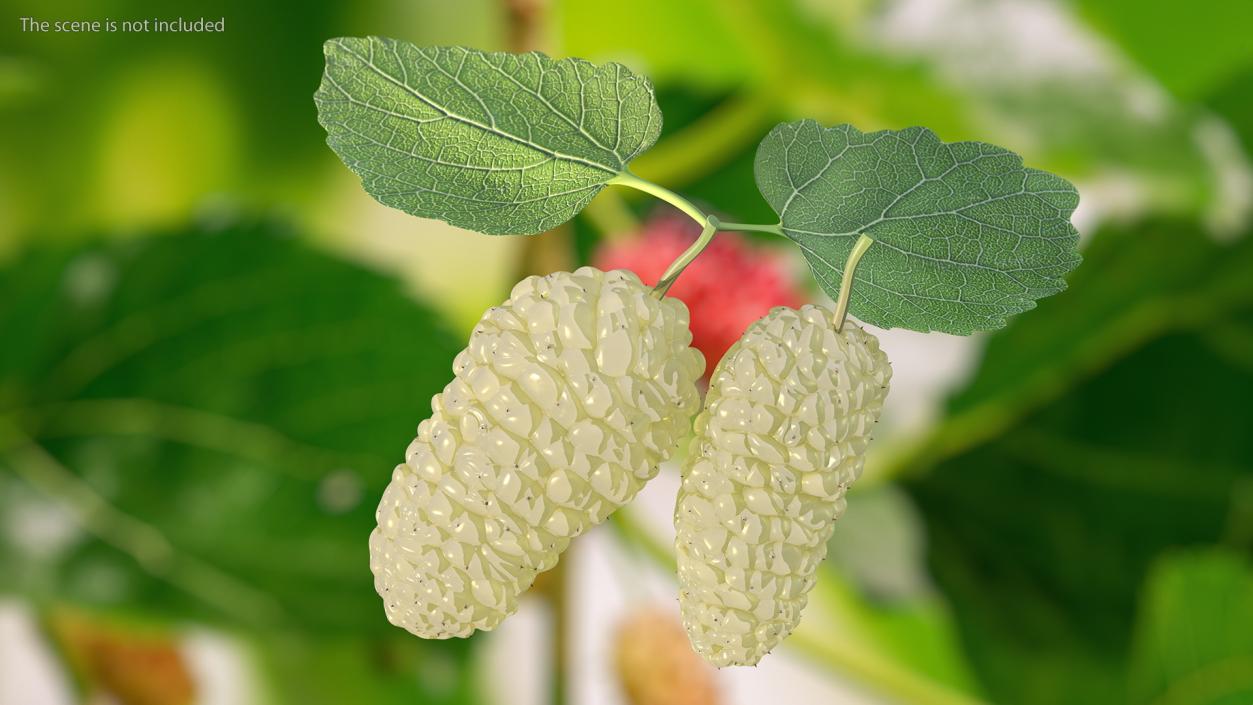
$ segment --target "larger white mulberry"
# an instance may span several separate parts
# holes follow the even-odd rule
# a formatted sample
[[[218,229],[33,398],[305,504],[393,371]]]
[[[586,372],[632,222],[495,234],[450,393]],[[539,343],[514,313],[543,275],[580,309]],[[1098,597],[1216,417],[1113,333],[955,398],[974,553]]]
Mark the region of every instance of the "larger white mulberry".
[[[849,322],[837,334],[830,310],[812,305],[800,309],[776,308],[756,323],[731,347],[713,373],[704,411],[697,417],[695,437],[685,467],[675,512],[680,602],[684,625],[695,650],[716,666],[755,664],[797,626],[836,520],[845,508],[844,491],[861,474],[864,452],[886,396],[891,369],[874,336]]]
[[[385,491],[377,511],[378,526],[370,538],[371,567],[390,622],[423,638],[447,638],[493,628],[516,609],[518,597],[539,573],[553,567],[570,540],[632,499],[687,431],[700,402],[697,382],[704,370],[704,358],[691,346],[687,308],[673,297],[658,301],[633,273],[583,268],[574,272],[531,277],[517,284],[505,304],[488,310],[473,331],[468,346],[454,361],[455,379],[432,400],[432,416],[419,425],[417,435]]]

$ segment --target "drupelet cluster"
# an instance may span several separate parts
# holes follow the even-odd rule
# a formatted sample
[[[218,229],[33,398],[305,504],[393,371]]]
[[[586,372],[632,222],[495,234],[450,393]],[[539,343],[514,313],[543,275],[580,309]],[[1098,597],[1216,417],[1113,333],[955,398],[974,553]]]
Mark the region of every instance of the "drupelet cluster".
[[[861,474],[864,453],[887,392],[891,369],[875,338],[853,323],[835,331],[830,310],[809,304],[801,309],[777,308],[751,326],[715,369],[703,412],[696,418],[696,434],[685,467],[675,512],[680,602],[684,624],[695,649],[717,666],[755,664],[796,627],[837,519],[843,511],[845,490]]]
[[[551,568],[572,539],[632,499],[686,434],[700,402],[697,382],[704,370],[704,359],[690,344],[687,308],[672,298],[658,299],[629,271],[602,272],[589,267],[520,281],[505,304],[487,311],[454,363],[455,378],[432,401],[432,416],[421,423],[403,464],[397,466],[377,511],[378,525],[370,540],[372,571],[390,621],[421,637],[450,638],[492,628],[516,609],[518,597],[541,572]]]
[[[486,312],[454,363],[454,379],[432,401],[432,415],[424,421],[383,495],[370,545],[375,584],[391,622],[425,638],[461,637],[493,628],[517,608],[518,599],[540,573],[553,567],[571,540],[633,499],[685,435],[701,405],[698,387],[705,361],[692,344],[687,308],[674,297],[658,297],[631,272],[584,269],[526,279],[515,286],[507,302]],[[748,328],[717,365],[699,415],[675,510],[680,604],[684,627],[696,651],[717,666],[754,664],[792,631],[801,615],[848,488],[861,472],[864,452],[887,392],[891,369],[875,338],[853,323],[837,329],[826,307],[776,308]]]

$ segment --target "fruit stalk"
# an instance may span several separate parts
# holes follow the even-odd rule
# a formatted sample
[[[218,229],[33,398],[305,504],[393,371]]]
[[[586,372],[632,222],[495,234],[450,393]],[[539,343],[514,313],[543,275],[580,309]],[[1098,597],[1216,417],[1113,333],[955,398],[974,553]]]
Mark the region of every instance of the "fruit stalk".
[[[837,332],[841,331],[847,316],[848,307],[851,299],[851,292],[854,279],[854,274],[858,264],[865,253],[874,242],[869,236],[861,234],[851,250],[842,273],[841,284],[833,317],[834,327]]]
[[[694,243],[677,258],[671,264],[663,274],[652,291],[659,298],[665,295],[674,282],[686,267],[692,263],[710,243],[717,231],[719,224],[718,218],[710,215],[707,219],[700,235]]]

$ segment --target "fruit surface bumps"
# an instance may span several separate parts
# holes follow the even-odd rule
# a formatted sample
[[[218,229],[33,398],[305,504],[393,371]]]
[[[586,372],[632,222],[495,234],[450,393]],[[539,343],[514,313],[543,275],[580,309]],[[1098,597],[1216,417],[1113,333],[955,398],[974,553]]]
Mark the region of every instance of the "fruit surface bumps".
[[[837,334],[830,310],[810,304],[800,309],[777,308],[751,326],[726,354],[713,373],[704,411],[696,418],[696,434],[685,467],[675,512],[680,604],[684,625],[694,648],[716,666],[754,665],[796,627],[835,523],[844,509],[844,492],[862,470],[864,452],[886,396],[891,369],[875,338],[850,322]]]
[[[516,609],[518,597],[541,572],[553,567],[570,540],[632,499],[684,435],[700,402],[696,383],[704,371],[704,358],[691,347],[687,308],[672,297],[658,301],[633,273],[586,268],[518,282],[505,304],[488,310],[474,329],[467,348],[453,362],[455,377],[432,401],[432,416],[424,420],[384,493],[377,512],[378,526],[370,537],[371,567],[390,622],[424,638],[447,638],[493,628]]]

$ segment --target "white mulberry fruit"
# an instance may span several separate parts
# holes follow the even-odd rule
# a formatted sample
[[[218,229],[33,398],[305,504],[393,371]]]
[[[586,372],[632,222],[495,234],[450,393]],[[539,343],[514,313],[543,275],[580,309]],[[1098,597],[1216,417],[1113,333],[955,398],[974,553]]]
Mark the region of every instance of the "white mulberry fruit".
[[[731,347],[713,373],[704,411],[699,415],[675,510],[676,542],[682,618],[693,647],[715,666],[754,665],[796,627],[836,520],[843,510],[845,489],[862,473],[864,451],[886,395],[891,370],[875,338],[850,322],[835,332],[830,310],[809,304],[799,310],[778,307],[756,323]]]
[[[700,402],[697,382],[704,370],[704,359],[690,344],[687,308],[673,297],[658,301],[633,273],[588,268],[527,279],[517,284],[505,303],[486,312],[453,364],[455,379],[432,399],[432,417],[422,422],[402,464],[397,467],[377,509],[378,526],[370,537],[371,567],[390,622],[423,638],[447,638],[493,628],[516,609],[518,598],[539,573],[553,567],[570,540],[632,499],[686,432]]]

